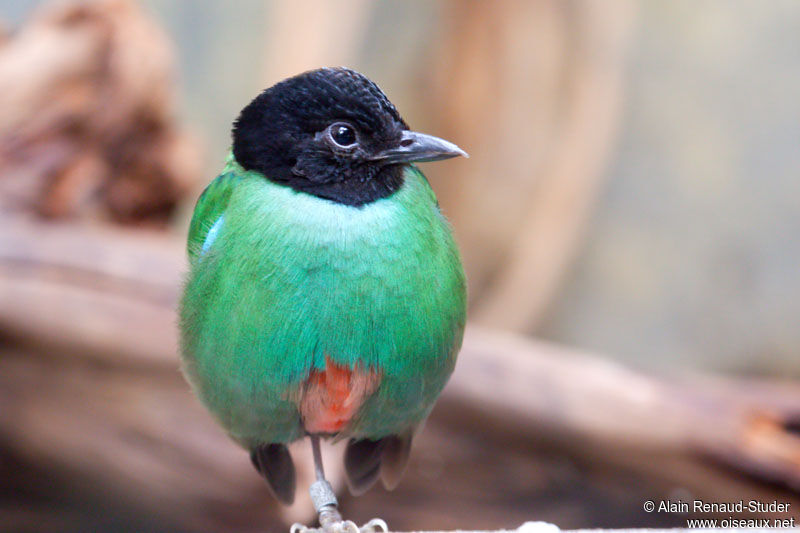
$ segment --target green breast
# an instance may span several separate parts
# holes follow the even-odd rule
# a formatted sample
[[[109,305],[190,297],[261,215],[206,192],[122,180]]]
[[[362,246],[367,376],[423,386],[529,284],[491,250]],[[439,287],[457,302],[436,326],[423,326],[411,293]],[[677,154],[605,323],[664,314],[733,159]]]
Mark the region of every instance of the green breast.
[[[234,437],[244,444],[290,441],[303,435],[295,400],[297,390],[312,369],[323,369],[326,355],[336,363],[377,369],[384,375],[381,383],[349,429],[349,435],[375,438],[407,429],[424,419],[452,371],[463,332],[465,317],[465,285],[460,259],[449,228],[422,173],[410,166],[406,173],[404,186],[394,195],[359,208],[344,206],[277,185],[232,163],[219,179],[229,184],[198,203],[190,237],[191,268],[181,308],[181,322],[184,368],[200,397]],[[213,226],[213,243],[206,237]],[[223,223],[213,225],[224,215]]]

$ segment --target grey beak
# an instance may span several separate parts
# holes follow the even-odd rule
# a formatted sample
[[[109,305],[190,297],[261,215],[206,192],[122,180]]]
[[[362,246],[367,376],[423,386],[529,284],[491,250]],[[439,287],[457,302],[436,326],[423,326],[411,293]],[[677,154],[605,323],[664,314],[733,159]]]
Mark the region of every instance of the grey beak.
[[[398,146],[383,151],[375,155],[372,159],[390,163],[430,162],[447,159],[459,156],[469,157],[470,156],[456,145],[438,137],[417,132],[407,130],[402,132],[402,137]]]

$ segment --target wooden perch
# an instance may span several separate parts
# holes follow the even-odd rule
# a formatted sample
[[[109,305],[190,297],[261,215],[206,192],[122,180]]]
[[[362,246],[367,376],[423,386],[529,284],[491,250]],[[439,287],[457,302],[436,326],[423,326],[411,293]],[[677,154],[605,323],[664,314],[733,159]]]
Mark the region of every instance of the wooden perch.
[[[612,530],[594,529],[586,529],[564,530],[560,529],[557,525],[544,522],[526,522],[518,528],[514,530],[474,531],[463,530],[458,533],[601,533],[604,531],[612,531],[615,533],[674,533],[681,529],[656,529],[652,528],[644,529],[616,529]],[[770,533],[784,529],[787,531],[793,531],[793,529],[787,528],[736,528],[714,529],[693,528],[683,530],[700,533],[712,531],[724,531],[728,533]],[[443,532],[413,532],[416,533],[445,533]]]
[[[201,530],[234,520],[244,512],[255,522],[278,513],[278,508],[264,504],[266,492],[241,451],[231,444],[191,395],[179,374],[174,310],[184,263],[181,240],[163,234],[68,224],[48,224],[18,216],[0,215],[0,331],[23,348],[7,350],[0,364],[0,436],[29,460],[79,471],[109,488],[125,478],[124,493],[147,509],[170,507],[175,516]],[[800,487],[800,438],[787,429],[800,418],[800,387],[792,383],[702,377],[660,380],[590,354],[470,326],[457,367],[432,422],[491,428],[499,435],[553,435],[590,456],[601,450],[627,450],[617,461],[634,461],[657,477],[666,475],[692,487],[690,471],[675,469],[664,471],[652,462],[653,450],[711,457],[736,469],[795,488]],[[743,486],[718,475],[712,486],[693,490],[714,497]],[[310,507],[301,488],[297,506],[281,516],[284,522],[309,519]],[[310,481],[310,459],[298,456],[297,464],[305,484]],[[217,501],[212,511],[196,513],[196,501]],[[341,473],[332,468],[331,476],[341,488]],[[629,451],[636,448],[649,451],[643,457]],[[293,453],[308,453],[303,442]]]

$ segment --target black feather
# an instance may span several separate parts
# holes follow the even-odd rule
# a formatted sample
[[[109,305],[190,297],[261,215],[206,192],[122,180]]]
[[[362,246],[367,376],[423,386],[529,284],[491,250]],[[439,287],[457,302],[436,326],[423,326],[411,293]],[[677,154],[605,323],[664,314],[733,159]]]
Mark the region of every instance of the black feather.
[[[409,458],[412,436],[412,431],[402,435],[392,435],[376,440],[363,439],[359,440],[352,439],[348,442],[345,453],[344,462],[347,482],[351,493],[357,496],[367,491],[377,481],[379,474],[386,489],[391,490],[397,486],[405,470]]]
[[[251,460],[256,469],[265,479],[273,495],[284,504],[289,505],[293,503],[296,489],[296,475],[294,465],[290,454],[285,444],[272,443],[259,446],[251,451]]]
[[[351,493],[356,496],[363,494],[373,485],[378,478],[380,471],[381,461],[387,438],[376,440],[364,439],[360,440],[352,439],[348,442],[345,453],[344,462],[347,483]]]
[[[413,432],[410,431],[402,435],[395,435],[387,438],[387,442],[384,449],[381,465],[381,478],[383,486],[388,490],[393,490],[399,483],[406,469],[409,459],[413,435]]]

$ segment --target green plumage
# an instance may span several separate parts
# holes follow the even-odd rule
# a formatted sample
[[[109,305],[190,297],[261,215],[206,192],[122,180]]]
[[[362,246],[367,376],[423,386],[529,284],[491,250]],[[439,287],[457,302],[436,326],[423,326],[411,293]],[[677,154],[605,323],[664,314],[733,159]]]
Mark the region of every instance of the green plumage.
[[[297,392],[313,369],[324,370],[327,357],[336,364],[377,370],[383,375],[379,385],[341,436],[374,439],[412,429],[426,417],[454,367],[465,323],[465,282],[457,248],[427,180],[414,166],[406,166],[403,186],[391,196],[357,207],[332,202],[271,182],[257,172],[243,170],[231,156],[224,172],[211,183],[199,200],[190,226],[189,245],[190,269],[180,310],[184,369],[199,396],[235,440],[249,448],[264,443],[289,442],[305,435],[297,404]]]

